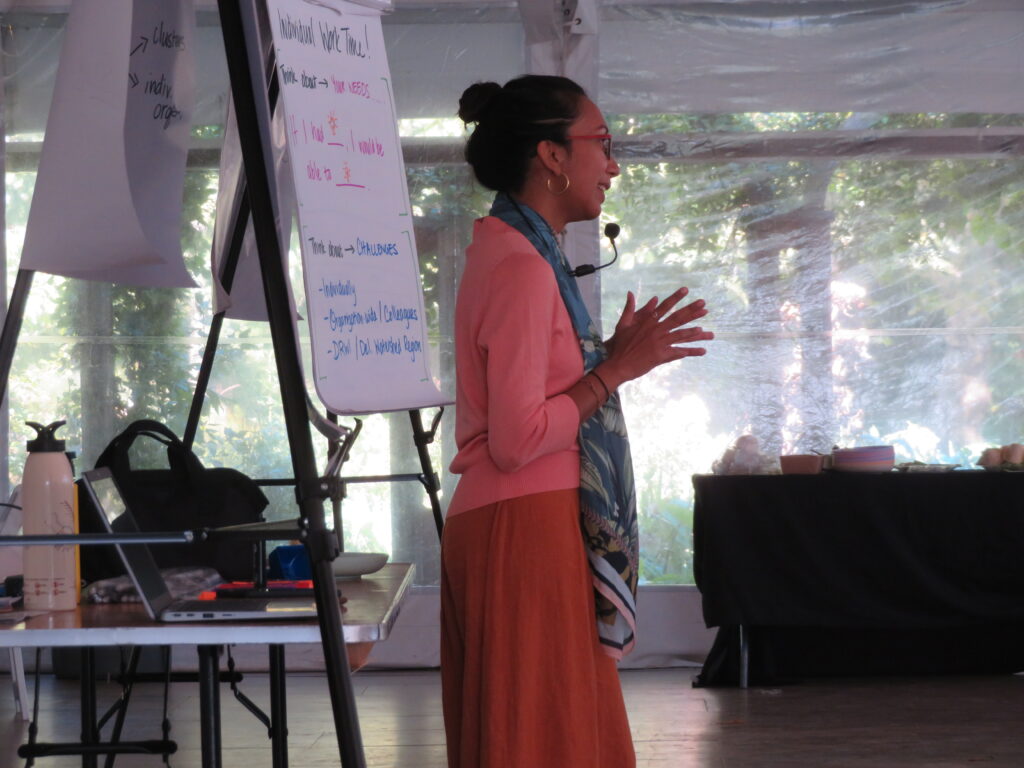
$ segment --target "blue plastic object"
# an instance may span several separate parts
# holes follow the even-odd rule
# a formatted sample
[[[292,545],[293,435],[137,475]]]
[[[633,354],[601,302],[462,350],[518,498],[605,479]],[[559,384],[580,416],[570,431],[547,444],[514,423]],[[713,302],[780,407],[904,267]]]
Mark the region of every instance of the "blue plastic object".
[[[311,564],[306,549],[304,545],[281,545],[271,551],[268,560],[270,579],[300,580],[312,578]]]

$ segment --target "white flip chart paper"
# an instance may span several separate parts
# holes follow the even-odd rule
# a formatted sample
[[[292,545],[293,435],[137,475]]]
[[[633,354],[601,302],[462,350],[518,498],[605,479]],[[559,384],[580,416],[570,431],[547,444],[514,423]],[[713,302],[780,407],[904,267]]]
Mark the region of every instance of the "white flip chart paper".
[[[268,4],[298,210],[315,386],[320,399],[334,412],[351,414],[401,410],[447,403],[435,384],[428,365],[427,324],[394,103],[379,14],[344,2],[271,0]]]

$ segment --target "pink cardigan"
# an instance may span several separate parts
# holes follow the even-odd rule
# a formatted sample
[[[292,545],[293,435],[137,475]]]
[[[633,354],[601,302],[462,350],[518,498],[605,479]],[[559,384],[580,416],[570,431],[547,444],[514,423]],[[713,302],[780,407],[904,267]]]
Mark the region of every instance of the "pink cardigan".
[[[456,371],[457,375],[455,436],[458,450],[450,469],[461,476],[447,513],[453,515],[501,500],[534,493],[578,487],[580,479],[578,448],[579,413],[572,399],[563,393],[584,374],[579,341],[558,290],[551,267],[522,234],[495,217],[477,219],[458,294],[455,313]]]

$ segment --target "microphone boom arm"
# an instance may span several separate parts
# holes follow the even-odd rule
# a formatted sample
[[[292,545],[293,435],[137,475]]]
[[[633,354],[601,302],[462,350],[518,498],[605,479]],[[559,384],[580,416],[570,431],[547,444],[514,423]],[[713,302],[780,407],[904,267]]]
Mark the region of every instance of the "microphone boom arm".
[[[613,249],[614,254],[613,259],[604,264],[597,265],[589,264],[582,265],[570,271],[570,274],[575,278],[589,275],[594,273],[598,270],[612,265],[617,260],[618,254],[615,239],[619,234],[621,230],[619,225],[613,222],[610,222],[604,226],[604,235],[608,238]]]

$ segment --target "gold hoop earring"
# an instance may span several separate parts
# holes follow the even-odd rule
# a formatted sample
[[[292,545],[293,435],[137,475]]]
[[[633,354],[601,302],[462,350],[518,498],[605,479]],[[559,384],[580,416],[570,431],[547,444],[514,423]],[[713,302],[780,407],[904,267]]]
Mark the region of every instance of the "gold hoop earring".
[[[553,189],[551,182],[553,177],[549,177],[546,182],[546,186],[549,192],[556,196],[562,195],[569,189],[571,182],[567,174],[561,173],[558,175],[564,177],[565,181],[564,186],[559,190]]]

